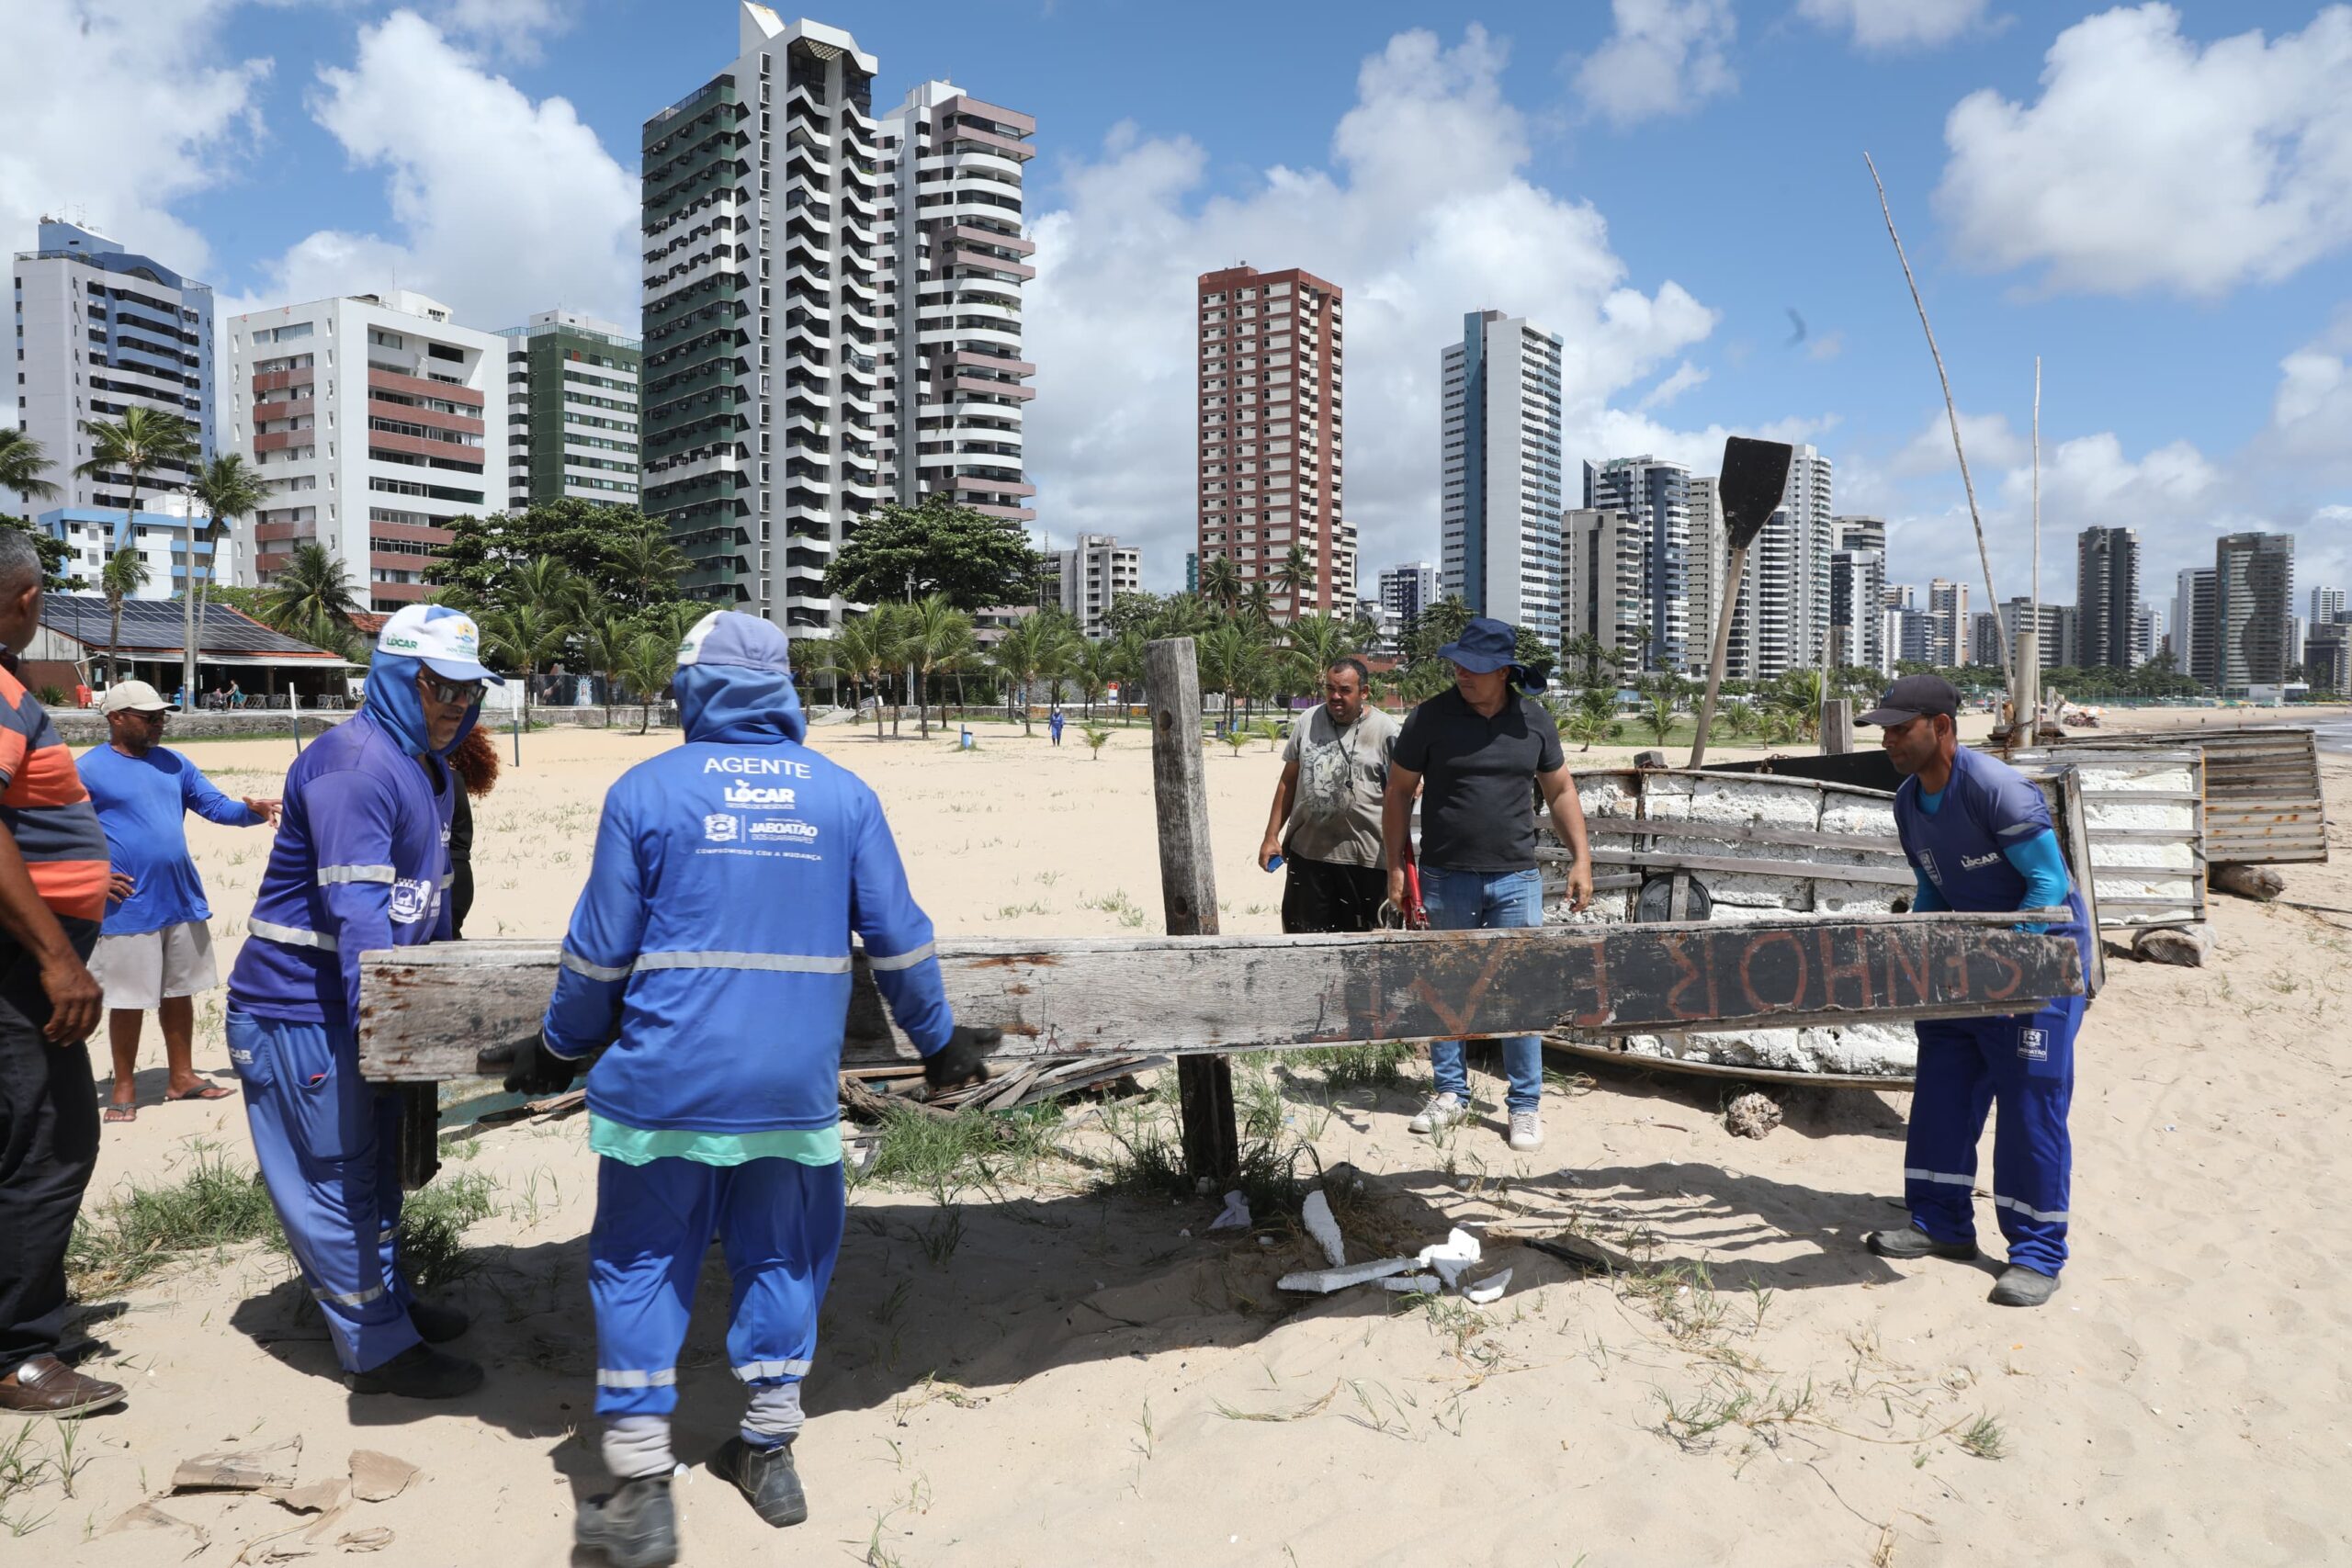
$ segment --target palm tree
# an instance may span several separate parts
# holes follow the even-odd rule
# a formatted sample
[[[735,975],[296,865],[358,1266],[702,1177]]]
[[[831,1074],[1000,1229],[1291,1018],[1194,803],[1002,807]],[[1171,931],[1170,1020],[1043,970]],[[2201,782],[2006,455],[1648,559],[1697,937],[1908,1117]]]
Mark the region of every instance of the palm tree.
[[[60,487],[41,477],[52,465],[40,443],[13,427],[0,428],[0,490],[21,492],[28,502],[50,500],[61,493]]]
[[[579,630],[567,601],[525,602],[478,617],[483,650],[490,658],[520,672],[523,680],[522,726],[529,728],[534,680],[541,666],[556,660]]]
[[[977,649],[971,615],[955,607],[946,595],[935,593],[904,608],[899,619],[897,658],[911,669],[919,714],[919,735],[928,739],[926,684],[930,674],[958,669],[974,656]]]
[[[1222,554],[1210,557],[1200,563],[1198,597],[1224,615],[1231,615],[1239,608],[1244,593],[1243,583],[1238,568],[1232,558]]]
[[[582,632],[580,650],[585,668],[605,682],[605,705],[606,726],[610,726],[614,695],[623,678],[634,644],[640,634],[632,621],[622,615],[607,613],[594,619]]]
[[[1650,734],[1655,743],[1663,746],[1678,721],[1679,715],[1674,700],[1670,695],[1661,694],[1652,697],[1648,705],[1636,716],[1636,724]]]
[[[1248,587],[1240,614],[1262,628],[1271,629],[1273,623],[1273,613],[1271,586],[1263,578],[1250,582]]]
[[[1600,668],[1602,662],[1610,658],[1610,649],[1591,633],[1584,632],[1570,639],[1563,649],[1563,660],[1582,663],[1584,670],[1584,685],[1592,686],[1600,683]]]
[[[119,677],[117,649],[119,643],[123,599],[133,596],[149,581],[150,572],[141,555],[134,545],[126,545],[110,555],[102,572],[101,585],[109,614],[109,633],[107,655],[108,685],[115,684]]]
[[[322,622],[345,621],[360,608],[343,564],[317,542],[299,544],[291,553],[288,564],[266,588],[261,617],[274,628],[294,636]]]
[[[1289,547],[1283,563],[1275,571],[1274,579],[1280,589],[1289,596],[1291,607],[1290,615],[1294,621],[1306,613],[1304,594],[1316,580],[1316,566],[1301,542],[1294,541]]]
[[[192,695],[198,688],[205,596],[217,574],[217,558],[225,523],[257,510],[270,494],[268,483],[236,453],[215,457],[198,473],[188,489],[192,500],[204,507],[207,515],[205,567],[199,580],[195,568],[194,507],[190,508],[187,555],[189,564],[189,584],[183,596],[189,600],[183,664],[183,691]]]
[[[690,564],[683,553],[667,539],[647,533],[628,533],[606,544],[605,558],[620,579],[639,585],[641,592],[650,597],[665,597],[673,592],[675,583]]]
[[[1008,683],[1008,697],[1015,687],[1025,689],[1041,681],[1058,682],[1076,657],[1075,642],[1080,641],[1065,619],[1055,613],[1043,611],[1022,617],[1005,634],[994,649],[989,661]],[[1023,700],[1020,709],[1025,736],[1035,735],[1029,702]]]
[[[195,423],[175,412],[137,404],[127,406],[118,421],[80,421],[79,429],[90,438],[92,456],[74,468],[76,475],[110,480],[119,475],[128,479],[125,533],[126,545],[135,546],[137,503],[142,479],[156,468],[187,470],[199,453],[199,433]]]
[[[1323,673],[1340,660],[1359,651],[1362,646],[1359,626],[1352,620],[1328,615],[1317,614],[1296,616],[1286,629],[1283,665],[1285,677],[1299,683],[1300,689],[1312,691]]]
[[[1084,705],[1083,719],[1091,725],[1093,703],[1102,696],[1108,685],[1120,677],[1121,655],[1118,646],[1110,640],[1081,639],[1069,663],[1069,673],[1079,685]]]
[[[839,678],[845,677],[851,682],[854,704],[869,683],[876,694],[876,739],[883,739],[880,694],[883,674],[894,660],[894,650],[888,642],[891,630],[888,619],[872,614],[845,617],[838,633],[822,646],[823,663],[820,667]]]
[[[679,641],[655,631],[640,630],[628,641],[624,660],[618,670],[619,676],[639,694],[643,709],[639,735],[650,731],[650,708],[657,694],[667,686],[675,671]]]

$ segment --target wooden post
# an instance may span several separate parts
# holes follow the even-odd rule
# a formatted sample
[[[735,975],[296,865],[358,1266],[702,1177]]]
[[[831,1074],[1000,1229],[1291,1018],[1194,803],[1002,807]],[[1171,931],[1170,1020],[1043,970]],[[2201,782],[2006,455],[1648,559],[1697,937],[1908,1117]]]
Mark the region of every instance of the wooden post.
[[[1720,605],[1705,690],[1697,718],[1697,729],[1687,767],[1695,769],[1702,766],[1726,665],[1731,620],[1737,604],[1748,547],[1745,541],[1734,547],[1727,559],[1725,590]]]
[[[1201,705],[1195,646],[1189,637],[1149,641],[1145,648],[1144,671],[1152,725],[1152,756],[1161,884],[1167,931],[1171,936],[1216,935],[1219,930],[1199,720]],[[1183,1056],[1178,1064],[1182,1139],[1187,1168],[1196,1181],[1222,1182],[1238,1171],[1239,1149],[1229,1061],[1222,1055]]]
[[[1852,705],[1850,699],[1838,698],[1825,702],[1820,732],[1820,753],[1826,755],[1849,754],[1854,749]]]

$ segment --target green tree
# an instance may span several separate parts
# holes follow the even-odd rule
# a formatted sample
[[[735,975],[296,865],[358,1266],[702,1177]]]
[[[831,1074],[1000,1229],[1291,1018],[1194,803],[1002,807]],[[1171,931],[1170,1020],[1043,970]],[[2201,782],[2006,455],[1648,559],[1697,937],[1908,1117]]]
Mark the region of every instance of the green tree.
[[[1020,524],[956,503],[947,492],[934,491],[911,507],[895,503],[883,506],[854,527],[828,570],[827,591],[862,603],[909,602],[933,594],[943,595],[952,607],[968,612],[993,606],[1023,603],[1034,593],[1040,561]]]
[[[610,726],[615,695],[625,675],[635,641],[641,633],[634,621],[626,615],[608,611],[595,615],[578,636],[578,649],[583,668],[603,680],[605,686],[605,725]]]
[[[514,575],[529,563],[546,558],[564,567],[603,605],[632,613],[680,599],[677,580],[687,563],[668,539],[665,525],[633,507],[602,506],[574,498],[563,498],[521,510],[458,517],[449,524],[454,536],[427,568],[427,580],[442,588],[441,601],[479,613],[514,605],[521,599]]]
[[[1091,722],[1083,722],[1080,727],[1080,737],[1089,747],[1091,760],[1099,761],[1100,749],[1112,738],[1114,731],[1109,728],[1096,725]]]
[[[345,621],[360,608],[342,562],[318,542],[299,543],[289,555],[288,563],[261,592],[261,619],[277,630],[298,636],[324,623]]]
[[[658,694],[667,687],[675,671],[679,642],[654,631],[638,630],[628,642],[624,660],[618,671],[622,680],[639,694],[643,708],[639,734],[650,731],[650,709]]]
[[[1414,664],[1437,658],[1437,649],[1454,641],[1475,615],[1465,602],[1457,596],[1446,596],[1425,607],[1405,628],[1400,641],[1405,662]]]
[[[189,469],[200,452],[198,425],[178,413],[141,405],[126,406],[119,419],[80,422],[79,428],[89,438],[91,457],[75,467],[75,474],[114,483],[119,478],[127,487],[125,538],[135,547],[137,504],[143,481],[158,468],[182,473]]]
[[[1198,598],[1218,614],[1229,615],[1238,612],[1245,596],[1244,584],[1238,567],[1231,558],[1218,553],[1201,561],[1198,576]]]
[[[1007,683],[1009,703],[1017,688],[1022,694],[1021,715],[1025,735],[1035,735],[1028,688],[1040,682],[1058,682],[1076,657],[1076,645],[1082,640],[1065,617],[1056,611],[1039,611],[1020,618],[1000,639],[990,656],[990,662]]]
[[[1563,656],[1568,661],[1581,664],[1583,668],[1583,685],[1589,687],[1600,684],[1600,666],[1611,660],[1611,650],[1591,633],[1586,632],[1568,640],[1563,650]]]
[[[1363,645],[1360,627],[1352,618],[1317,614],[1299,616],[1286,628],[1282,673],[1294,690],[1314,691],[1325,671],[1341,659],[1360,652]]]
[[[14,427],[0,427],[0,490],[20,492],[28,502],[53,500],[62,492],[58,485],[43,477],[53,466],[41,443]]]
[[[1316,564],[1301,542],[1294,541],[1289,547],[1283,562],[1274,574],[1275,583],[1290,601],[1290,618],[1295,620],[1306,613],[1305,594],[1315,583],[1317,574]]]
[[[1646,705],[1636,716],[1635,723],[1650,735],[1655,744],[1663,746],[1679,720],[1679,713],[1673,698],[1666,694],[1652,696]]]
[[[1093,705],[1102,698],[1109,684],[1121,678],[1122,656],[1119,645],[1110,640],[1082,639],[1073,652],[1069,672],[1080,689],[1083,703],[1083,718],[1091,724]]]
[[[481,613],[477,617],[483,652],[493,666],[502,665],[523,681],[522,725],[526,729],[530,727],[536,674],[543,668],[559,660],[580,629],[568,602],[528,602]]]
[[[268,483],[238,453],[218,456],[201,468],[188,489],[192,499],[206,513],[204,566],[200,576],[198,572],[193,506],[190,512],[187,555],[190,578],[182,596],[190,600],[187,617],[187,634],[183,663],[183,690],[192,696],[198,689],[205,604],[214,577],[220,543],[232,520],[256,511],[269,496]]]
[[[1617,718],[1615,698],[1611,693],[1598,686],[1587,686],[1579,690],[1572,703],[1555,705],[1553,711],[1561,720],[1562,732],[1567,739],[1578,741],[1583,751],[1589,751],[1594,743],[1617,739],[1624,728]]]
[[[135,596],[150,579],[150,571],[138,547],[127,545],[111,553],[102,572],[101,586],[109,615],[109,629],[107,653],[107,684],[114,685],[119,679],[118,651],[123,600]]]
[[[894,630],[888,616],[870,615],[845,616],[836,635],[822,645],[823,669],[851,682],[854,705],[869,687],[876,698],[875,712],[877,741],[883,739],[881,690],[884,674],[895,660]]]
[[[927,682],[932,673],[948,671],[964,667],[978,655],[972,616],[952,605],[944,593],[933,593],[905,608],[899,627],[897,660],[911,671],[919,716],[919,734],[928,739]]]

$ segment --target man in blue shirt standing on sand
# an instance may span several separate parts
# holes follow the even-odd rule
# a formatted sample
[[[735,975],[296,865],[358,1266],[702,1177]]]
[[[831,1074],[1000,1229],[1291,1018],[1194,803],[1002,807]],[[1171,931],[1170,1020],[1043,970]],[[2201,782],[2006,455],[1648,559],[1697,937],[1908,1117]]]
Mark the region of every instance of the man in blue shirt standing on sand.
[[[1977,1258],[1973,1200],[1979,1142],[1990,1106],[1998,1100],[1992,1191],[2009,1260],[1988,1298],[1996,1304],[2033,1307],[2055,1294],[2065,1258],[2071,1159],[2067,1120],[2084,997],[2050,998],[2030,1013],[1917,1022],[1918,1057],[1905,1155],[1905,1185],[1911,1226],[1869,1234],[1868,1249],[1884,1258]],[[1899,836],[1917,878],[1913,910],[1983,911],[2065,908],[2064,920],[2023,928],[2069,936],[2082,948],[2084,974],[2091,973],[2086,905],[2073,884],[2041,790],[2006,762],[1957,744],[1958,691],[1939,675],[1902,676],[1858,723],[1883,726],[1883,748],[1903,779],[1894,805]]]
[[[224,1099],[232,1091],[198,1077],[192,1066],[193,998],[218,984],[204,887],[188,851],[184,817],[190,811],[222,825],[246,827],[276,822],[280,806],[277,799],[232,800],[215,788],[190,759],[159,744],[170,706],[148,682],[129,680],[110,687],[98,707],[107,721],[109,743],[81,754],[76,766],[107,835],[113,871],[128,876],[134,892],[108,911],[88,966],[106,992],[114,1075],[107,1122],[134,1121],[136,1061],[145,1012],[159,1013],[168,1068],[166,1101]]]
[[[929,919],[912,899],[894,840],[872,789],[807,746],[784,631],[752,615],[714,611],[687,635],[673,683],[685,743],[628,771],[607,794],[587,882],[563,944],[558,979],[538,1035],[512,1048],[510,1090],[560,1093],[600,1048],[586,1082],[591,1146],[601,1157],[589,1279],[598,1336],[595,1411],[605,1424],[602,1454],[619,1489],[580,1508],[575,1540],[623,1568],[655,1568],[677,1559],[671,1436],[679,1367],[702,1260],[716,1234],[734,1280],[727,1359],[750,1396],[739,1433],[710,1461],[775,1527],[808,1517],[791,1448],[802,1426],[800,1385],[815,1357],[818,1320],[846,1219],[837,1079],[852,982],[852,933],[861,939],[874,980],[937,1089],[981,1077],[1000,1032],[956,1025],[945,998]]]

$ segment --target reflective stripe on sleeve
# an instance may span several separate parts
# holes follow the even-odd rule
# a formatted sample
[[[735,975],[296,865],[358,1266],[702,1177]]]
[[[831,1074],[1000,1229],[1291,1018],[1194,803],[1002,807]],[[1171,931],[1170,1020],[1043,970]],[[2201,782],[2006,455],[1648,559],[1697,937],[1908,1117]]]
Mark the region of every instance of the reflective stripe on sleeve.
[[[596,1374],[598,1386],[609,1388],[640,1388],[674,1386],[678,1375],[674,1368],[655,1371],[606,1369],[599,1368]]]
[[[315,878],[320,886],[345,883],[373,883],[390,885],[397,880],[395,868],[389,864],[338,864],[320,867]]]
[[[327,952],[338,952],[337,940],[333,936],[304,929],[283,925],[255,918],[248,921],[252,935],[287,944],[311,947]]]
[[[835,956],[713,951],[676,951],[641,953],[634,965],[638,971],[693,968],[715,968],[825,974],[847,974],[852,966],[848,954]]]
[[[926,942],[917,948],[893,956],[876,956],[869,953],[869,967],[876,972],[900,970],[911,967],[925,960],[935,957],[935,942]]]
[[[560,962],[562,967],[592,980],[606,982],[618,981],[628,978],[633,968],[629,965],[609,966],[594,964],[565,949],[561,953]]]
[[[748,1383],[761,1379],[781,1377],[804,1376],[811,1370],[812,1362],[805,1359],[759,1361],[737,1365],[732,1369],[735,1376]]]
[[[1965,1175],[1939,1172],[1917,1168],[1905,1168],[1904,1174],[1905,1179],[1973,1187],[1974,1178]]]

